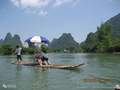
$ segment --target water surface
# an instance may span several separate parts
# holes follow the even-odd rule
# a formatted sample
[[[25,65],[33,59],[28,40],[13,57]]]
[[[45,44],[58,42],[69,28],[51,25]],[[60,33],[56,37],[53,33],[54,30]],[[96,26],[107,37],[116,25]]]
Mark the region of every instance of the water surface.
[[[0,56],[0,90],[45,90],[90,90],[113,90],[114,85],[119,84],[120,84],[120,55],[104,54],[72,54],[64,53],[60,54],[50,53],[52,54],[48,54],[49,59],[51,63],[62,64],[72,64],[85,63],[85,66],[78,68],[80,69],[73,70],[53,69],[44,69],[37,67],[26,66],[10,64],[12,62],[16,60],[15,56]],[[25,61],[33,61],[33,60],[32,56],[28,55],[24,55],[23,57]]]

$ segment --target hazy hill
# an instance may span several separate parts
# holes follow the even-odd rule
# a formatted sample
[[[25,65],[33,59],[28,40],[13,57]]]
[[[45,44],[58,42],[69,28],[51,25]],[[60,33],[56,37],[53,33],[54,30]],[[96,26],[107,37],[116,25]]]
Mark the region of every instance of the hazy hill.
[[[110,24],[112,28],[112,32],[113,36],[118,37],[120,38],[120,14],[117,15],[108,20],[109,21],[105,22]]]
[[[50,43],[49,48],[56,49],[69,49],[78,47],[79,45],[74,39],[70,33],[64,33],[57,39],[52,39],[54,40]]]
[[[1,45],[9,45],[13,47],[16,47],[14,46],[18,45],[22,46],[22,43],[20,39],[20,36],[16,34],[15,34],[13,37],[11,33],[7,33],[4,40],[1,39],[0,41]]]

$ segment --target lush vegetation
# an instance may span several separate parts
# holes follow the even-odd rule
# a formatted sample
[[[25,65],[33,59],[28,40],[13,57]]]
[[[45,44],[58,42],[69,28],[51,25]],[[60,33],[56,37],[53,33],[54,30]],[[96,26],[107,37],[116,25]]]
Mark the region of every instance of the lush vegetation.
[[[85,52],[106,52],[107,50],[110,46],[112,41],[110,40],[112,40],[111,31],[111,27],[108,25],[102,24],[101,27],[99,27],[97,28],[97,32],[93,33],[89,33],[85,42],[82,43],[81,46]]]
[[[120,26],[119,28],[120,24],[120,14],[116,15],[115,17],[113,17],[106,22],[100,25],[102,26],[98,27],[96,32],[94,33],[89,33],[86,40],[80,44],[80,47],[82,47],[83,52],[120,52]]]
[[[119,14],[115,16],[110,19],[105,23],[107,23],[111,25],[112,33],[113,36],[119,38],[120,38],[120,14]]]
[[[13,47],[12,49],[11,45],[7,44],[5,44],[1,46],[0,49],[0,53],[6,55],[11,55],[13,52]]]
[[[110,24],[106,23],[104,24],[103,24],[99,27],[98,27],[96,32],[94,33],[89,33],[89,35],[87,37],[86,41],[82,43],[81,42],[81,46],[84,52],[119,52],[120,50],[120,41],[118,37],[114,37],[113,35],[114,35],[112,32],[112,28]]]
[[[13,55],[11,54],[15,55],[15,47],[14,49],[11,45],[7,44],[5,44],[1,46],[0,49],[0,54],[7,55]],[[30,47],[24,48],[26,47],[22,47],[22,54],[33,54],[39,49],[36,50],[36,48]],[[42,45],[41,48],[38,48],[40,49],[45,53],[46,53],[48,52],[48,48],[44,45]]]

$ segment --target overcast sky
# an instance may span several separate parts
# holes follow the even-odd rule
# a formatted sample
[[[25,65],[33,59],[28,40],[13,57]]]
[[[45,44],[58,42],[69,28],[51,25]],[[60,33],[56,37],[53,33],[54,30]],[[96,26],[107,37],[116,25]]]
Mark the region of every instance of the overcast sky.
[[[71,33],[73,37],[74,37],[76,41],[80,42],[85,40],[88,33],[91,32],[95,32],[98,25],[99,27],[101,23],[104,22],[110,18],[120,13],[120,0],[0,0],[0,38],[4,38],[7,32],[11,32],[13,34],[19,34],[21,37],[22,41],[23,41],[27,38],[34,35],[39,35],[47,37],[50,41],[54,38],[57,38],[63,34],[61,33]]]

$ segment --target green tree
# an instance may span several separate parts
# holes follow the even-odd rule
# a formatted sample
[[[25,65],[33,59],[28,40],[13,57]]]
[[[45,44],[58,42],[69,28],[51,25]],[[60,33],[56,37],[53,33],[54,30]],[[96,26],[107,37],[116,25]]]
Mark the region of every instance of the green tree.
[[[46,45],[42,44],[41,46],[41,50],[45,53],[47,53],[48,49],[48,47]]]
[[[23,53],[26,54],[34,54],[35,52],[35,48],[27,47],[29,48],[23,48]]]
[[[112,38],[113,40],[112,36],[111,27],[109,24],[102,24],[100,28],[98,28],[97,33],[97,37],[98,41],[96,49],[97,52],[106,52],[108,49],[112,44]]]
[[[107,52],[113,43],[114,39],[113,41],[113,38],[111,30],[111,25],[109,24],[101,24],[101,26],[99,27],[97,27],[97,31],[94,33],[89,33],[85,42],[81,43],[81,45],[84,51],[87,52]]]
[[[5,44],[1,46],[2,54],[7,55],[11,55],[13,52],[13,47],[12,49],[11,45],[7,44]]]

